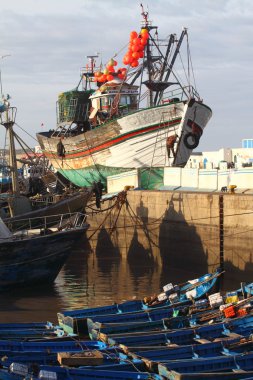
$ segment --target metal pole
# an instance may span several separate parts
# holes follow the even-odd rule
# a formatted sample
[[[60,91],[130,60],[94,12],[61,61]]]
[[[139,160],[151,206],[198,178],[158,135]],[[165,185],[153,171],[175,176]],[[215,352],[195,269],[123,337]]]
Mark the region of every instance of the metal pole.
[[[219,237],[220,255],[220,267],[223,272],[224,268],[224,208],[223,195],[220,195],[219,198]]]

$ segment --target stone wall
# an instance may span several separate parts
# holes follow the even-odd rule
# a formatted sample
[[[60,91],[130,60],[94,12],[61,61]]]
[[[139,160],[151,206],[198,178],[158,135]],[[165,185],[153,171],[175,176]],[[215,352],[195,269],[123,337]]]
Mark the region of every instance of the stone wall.
[[[178,270],[185,272],[193,273],[197,276],[214,269],[220,265],[220,230],[224,235],[224,267],[227,284],[233,288],[233,280],[240,281],[252,282],[252,263],[253,195],[211,193],[156,191],[127,191],[126,202],[115,202],[116,199],[105,201],[102,205],[103,212],[89,216],[90,230],[89,234],[93,235],[90,240],[92,248],[98,254],[109,255],[116,254],[134,265],[136,260],[142,260],[158,268],[160,272],[161,284],[165,283],[169,271]],[[224,226],[220,225],[220,216],[223,212]]]

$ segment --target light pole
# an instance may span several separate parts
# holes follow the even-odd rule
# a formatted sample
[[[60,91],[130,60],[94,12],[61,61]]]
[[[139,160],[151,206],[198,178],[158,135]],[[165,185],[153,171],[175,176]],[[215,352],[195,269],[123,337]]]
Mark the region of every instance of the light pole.
[[[2,79],[1,70],[1,66],[0,68],[0,86],[1,96],[3,94],[2,87]],[[5,59],[4,58],[12,55],[9,54],[4,55],[0,56],[1,59]]]

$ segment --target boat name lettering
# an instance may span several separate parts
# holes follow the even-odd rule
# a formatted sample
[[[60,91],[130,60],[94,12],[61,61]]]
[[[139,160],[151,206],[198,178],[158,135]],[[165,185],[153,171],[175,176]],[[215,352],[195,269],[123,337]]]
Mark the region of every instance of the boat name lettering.
[[[120,93],[122,94],[138,94],[138,90],[125,90]],[[107,93],[112,94],[116,94],[119,92],[116,90],[107,90]]]

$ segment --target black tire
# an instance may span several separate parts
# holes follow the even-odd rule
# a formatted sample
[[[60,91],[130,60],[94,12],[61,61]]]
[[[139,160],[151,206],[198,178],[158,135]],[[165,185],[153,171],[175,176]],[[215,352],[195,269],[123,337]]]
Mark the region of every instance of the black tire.
[[[185,146],[189,149],[194,149],[199,145],[199,141],[200,137],[195,134],[188,132],[184,137],[183,141]],[[190,142],[189,140],[190,137]]]

